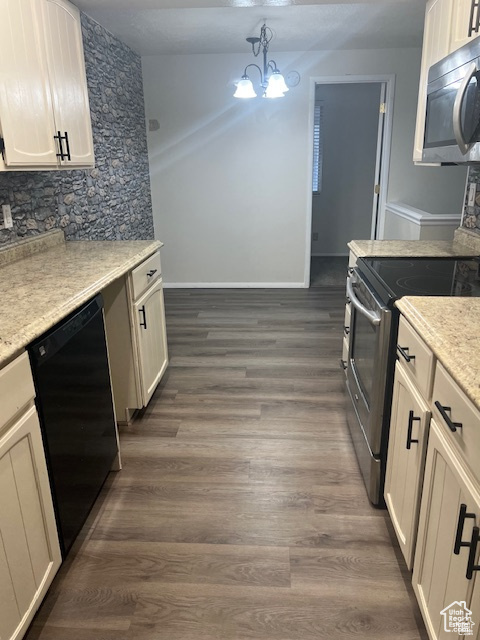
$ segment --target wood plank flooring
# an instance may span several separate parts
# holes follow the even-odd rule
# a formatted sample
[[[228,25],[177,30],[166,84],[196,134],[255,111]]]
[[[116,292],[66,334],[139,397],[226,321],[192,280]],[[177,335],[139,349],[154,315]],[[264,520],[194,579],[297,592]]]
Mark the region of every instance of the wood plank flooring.
[[[124,470],[110,476],[94,511],[56,579],[26,638],[32,640],[415,640],[427,638],[386,513],[371,506],[367,499],[345,422],[343,373],[339,368],[345,293],[340,287],[308,290],[169,290],[165,292],[170,361],[168,372],[143,415],[121,433]]]

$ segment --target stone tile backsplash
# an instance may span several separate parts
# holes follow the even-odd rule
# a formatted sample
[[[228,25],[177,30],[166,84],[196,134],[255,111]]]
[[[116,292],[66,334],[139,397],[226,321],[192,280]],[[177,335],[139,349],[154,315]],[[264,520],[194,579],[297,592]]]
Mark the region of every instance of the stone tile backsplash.
[[[469,167],[467,190],[465,201],[465,208],[462,226],[463,227],[480,235],[480,166],[473,165]],[[469,185],[472,183],[476,183],[476,187],[477,193],[474,207],[468,206],[468,201]]]
[[[86,170],[0,173],[0,204],[11,203],[14,226],[11,230],[0,230],[0,245],[56,228],[62,228],[67,239],[87,239],[110,240],[150,239],[154,237],[142,81],[141,58],[88,16],[82,13],[82,22],[86,67],[95,151],[95,169]]]

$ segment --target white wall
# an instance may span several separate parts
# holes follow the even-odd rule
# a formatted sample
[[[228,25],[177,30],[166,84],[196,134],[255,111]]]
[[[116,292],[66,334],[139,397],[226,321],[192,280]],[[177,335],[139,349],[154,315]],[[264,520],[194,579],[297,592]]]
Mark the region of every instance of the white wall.
[[[323,178],[321,192],[313,195],[312,218],[312,232],[318,232],[318,240],[311,243],[312,253],[319,255],[344,255],[348,253],[347,243],[352,237],[359,238],[369,237],[371,231],[380,99],[381,83],[318,85],[316,89],[316,98],[324,102],[323,129]]]
[[[165,243],[162,256],[165,283],[243,283],[299,286],[304,280],[308,218],[308,194],[311,189],[309,158],[312,135],[308,125],[311,77],[351,74],[397,74],[390,182],[388,200],[407,203],[434,213],[448,213],[461,207],[465,180],[465,169],[415,167],[411,160],[421,51],[414,49],[401,50],[316,52],[272,54],[281,70],[297,69],[302,75],[301,84],[280,100],[240,101],[232,98],[233,83],[252,60],[251,54],[166,56],[143,58],[143,71],[147,119],[158,119],[161,128],[148,136],[156,236]],[[346,153],[345,168],[348,172],[348,157]]]

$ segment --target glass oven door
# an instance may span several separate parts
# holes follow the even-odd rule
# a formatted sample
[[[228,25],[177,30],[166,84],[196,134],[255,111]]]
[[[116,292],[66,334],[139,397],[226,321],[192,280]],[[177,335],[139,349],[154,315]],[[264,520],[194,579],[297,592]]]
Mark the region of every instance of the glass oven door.
[[[379,299],[356,271],[347,281],[347,293],[352,303],[351,333],[349,359],[347,370],[347,377],[356,413],[361,427],[372,454],[378,457],[381,447],[384,403],[386,395],[387,382],[386,378],[389,355],[391,312]]]

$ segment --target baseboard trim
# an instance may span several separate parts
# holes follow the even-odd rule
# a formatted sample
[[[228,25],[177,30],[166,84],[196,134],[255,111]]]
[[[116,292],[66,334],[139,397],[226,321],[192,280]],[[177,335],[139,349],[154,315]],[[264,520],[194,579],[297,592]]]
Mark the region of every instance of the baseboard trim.
[[[328,253],[311,253],[311,257],[348,257],[350,253],[336,253],[332,254]]]
[[[258,283],[246,282],[242,283],[238,282],[229,282],[221,283],[217,282],[191,283],[169,283],[163,282],[163,288],[182,288],[195,289],[199,288],[206,289],[222,288],[226,289],[233,288],[231,289],[244,288],[264,288],[268,289],[275,288],[306,288],[304,282],[276,282]]]

